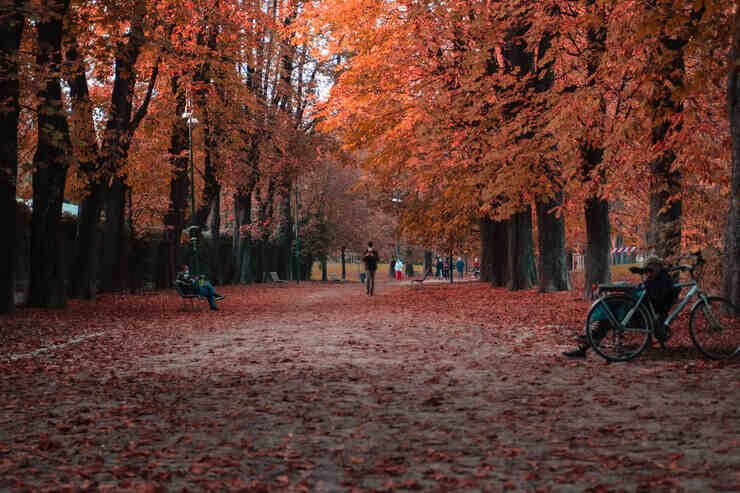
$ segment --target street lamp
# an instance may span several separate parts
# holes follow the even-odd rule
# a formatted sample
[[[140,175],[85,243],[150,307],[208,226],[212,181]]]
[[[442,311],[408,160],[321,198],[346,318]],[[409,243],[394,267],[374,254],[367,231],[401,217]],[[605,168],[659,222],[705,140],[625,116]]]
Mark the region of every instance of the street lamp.
[[[296,178],[295,189],[295,242],[294,246],[295,262],[295,279],[297,284],[301,283],[300,282],[301,269],[300,262],[300,252],[299,229],[299,189],[298,178]]]
[[[191,226],[187,229],[191,240],[193,259],[192,258],[193,275],[197,277],[199,269],[198,266],[197,243],[198,233],[199,228],[196,224],[195,201],[194,166],[192,128],[193,124],[197,124],[198,120],[193,117],[192,109],[190,106],[190,101],[188,101],[188,107],[182,117],[187,119],[188,123],[189,152],[190,166],[191,215]]]
[[[400,208],[402,201],[401,194],[400,190],[393,190],[391,200],[396,205],[397,217],[400,224]],[[400,230],[396,235],[396,258],[399,259],[400,257]]]

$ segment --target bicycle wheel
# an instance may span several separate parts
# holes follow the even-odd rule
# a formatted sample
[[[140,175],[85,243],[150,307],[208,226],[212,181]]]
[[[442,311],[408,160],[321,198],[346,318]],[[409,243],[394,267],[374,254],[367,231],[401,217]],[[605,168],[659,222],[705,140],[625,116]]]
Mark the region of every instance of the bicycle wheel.
[[[693,342],[702,353],[711,359],[726,359],[740,354],[740,310],[726,299],[719,297],[708,297],[708,303],[700,302],[693,308],[691,313],[689,329]]]
[[[637,300],[629,296],[618,294],[601,298],[594,303],[589,311],[586,321],[586,333],[589,343],[596,353],[610,361],[626,361],[634,358],[642,352],[650,341],[651,331],[650,319],[646,311],[642,306],[635,310],[629,320],[624,321],[631,308],[635,306]]]

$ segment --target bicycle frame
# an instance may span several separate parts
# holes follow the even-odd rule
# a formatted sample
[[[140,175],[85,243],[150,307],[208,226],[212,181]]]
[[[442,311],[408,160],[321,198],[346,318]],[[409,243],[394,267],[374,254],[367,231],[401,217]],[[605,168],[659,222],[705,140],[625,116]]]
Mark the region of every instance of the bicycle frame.
[[[653,324],[658,320],[658,315],[648,298],[646,301],[647,291],[644,289],[637,299],[633,307],[628,311],[623,320],[619,320],[612,312],[607,303],[602,304],[607,316],[613,324],[623,330],[641,305],[645,304],[650,318],[650,333],[654,332],[654,328]],[[674,283],[674,288],[690,288],[677,305],[663,321],[663,325],[669,326],[694,297],[698,294],[699,298],[692,307],[693,308],[706,299],[706,295],[700,291],[697,280],[693,280],[686,282]]]
[[[669,326],[678,315],[688,304],[693,297],[698,293],[700,298],[700,299],[695,302],[694,306],[699,303],[705,298],[704,294],[700,292],[697,280],[691,280],[693,281],[675,283],[673,287],[679,288],[690,287],[690,289],[681,300],[673,311],[672,310],[663,323],[665,326]]]

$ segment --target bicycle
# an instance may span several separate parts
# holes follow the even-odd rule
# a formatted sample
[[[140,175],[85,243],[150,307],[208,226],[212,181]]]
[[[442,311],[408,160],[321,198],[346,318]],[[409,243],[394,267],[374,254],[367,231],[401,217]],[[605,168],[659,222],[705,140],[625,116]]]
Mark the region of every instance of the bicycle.
[[[699,296],[691,308],[689,331],[694,345],[706,356],[712,359],[728,359],[740,354],[740,310],[727,299],[707,294],[699,288],[699,283],[694,274],[695,269],[705,263],[700,252],[692,254],[696,259],[693,265],[678,265],[667,269],[669,273],[688,272],[691,281],[674,283],[674,289],[689,288],[688,292],[678,301],[678,305],[663,319],[653,306],[644,289],[640,292],[636,287],[624,284],[601,285],[597,287],[598,298],[592,305],[586,317],[586,336],[589,344],[599,355],[610,361],[627,361],[639,356],[655,336],[663,346],[670,336],[670,325],[694,297]],[[663,325],[664,337],[658,339],[655,328],[658,323]],[[631,272],[643,274],[644,270],[632,267]]]

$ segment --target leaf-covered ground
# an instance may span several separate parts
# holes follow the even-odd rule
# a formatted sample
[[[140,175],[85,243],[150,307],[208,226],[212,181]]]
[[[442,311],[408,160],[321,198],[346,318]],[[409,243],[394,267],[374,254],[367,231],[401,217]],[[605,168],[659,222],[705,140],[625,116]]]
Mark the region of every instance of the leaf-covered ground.
[[[381,283],[375,297],[365,297],[360,284],[308,283],[296,285],[226,287],[220,312],[184,313],[174,292],[143,296],[104,296],[95,302],[73,302],[66,312],[26,310],[0,320],[0,490],[19,491],[442,491],[740,491],[740,362],[706,362],[691,345],[682,323],[666,351],[651,349],[631,363],[608,364],[592,353],[587,360],[569,361],[560,356],[580,330],[588,304],[571,293],[508,292],[479,283],[431,284],[418,291],[407,284]]]

